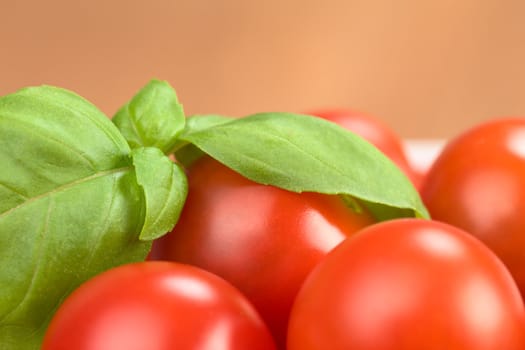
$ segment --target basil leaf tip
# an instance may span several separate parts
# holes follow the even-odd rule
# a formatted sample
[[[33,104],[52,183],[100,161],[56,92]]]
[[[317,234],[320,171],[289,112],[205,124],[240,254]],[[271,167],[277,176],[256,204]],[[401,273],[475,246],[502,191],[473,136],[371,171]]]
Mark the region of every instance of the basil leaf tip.
[[[144,87],[127,103],[113,116],[112,120],[132,148],[143,147],[156,147],[160,149],[165,153],[169,153],[176,141],[178,136],[184,128],[185,121],[185,117],[182,105],[179,102],[175,91],[168,82],[156,80],[152,80]]]

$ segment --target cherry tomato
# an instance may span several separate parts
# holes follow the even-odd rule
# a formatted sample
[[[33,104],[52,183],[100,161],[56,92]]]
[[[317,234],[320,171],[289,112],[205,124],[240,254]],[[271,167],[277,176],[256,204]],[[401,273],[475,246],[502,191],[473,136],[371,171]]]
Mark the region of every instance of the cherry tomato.
[[[307,274],[324,255],[349,235],[375,221],[367,211],[358,213],[349,208],[339,197],[313,193],[294,193],[271,186],[258,184],[249,180],[209,157],[203,157],[188,169],[189,195],[178,223],[172,232],[153,243],[152,258],[173,260],[195,265],[210,271],[226,279],[243,292],[257,309],[269,327],[279,346],[284,346],[289,312],[295,296]]]
[[[421,188],[421,195],[431,215],[434,219],[450,223],[471,233],[480,239],[498,255],[510,270],[520,289],[522,296],[525,296],[525,139],[525,118],[505,118],[484,123],[470,129],[450,141],[430,169]]]
[[[360,136],[375,146],[381,151],[400,168],[418,189],[421,180],[419,173],[412,168],[408,160],[400,137],[387,125],[371,115],[358,111],[346,109],[327,109],[323,110],[315,110],[308,113],[308,114],[328,120]]]
[[[516,285],[502,262],[481,242],[458,228],[436,221],[413,219],[399,219],[373,225],[341,243],[322,260],[307,278],[297,297],[291,313],[288,337],[288,350],[352,349],[409,350],[433,349],[466,350],[525,349],[525,311]]]
[[[270,333],[253,307],[238,290],[222,279],[206,271],[190,266],[168,262],[142,262],[118,267],[101,274],[83,284],[68,297],[55,314],[46,333],[42,350],[114,350],[118,349],[133,350],[173,350],[258,349],[262,350],[275,349]]]

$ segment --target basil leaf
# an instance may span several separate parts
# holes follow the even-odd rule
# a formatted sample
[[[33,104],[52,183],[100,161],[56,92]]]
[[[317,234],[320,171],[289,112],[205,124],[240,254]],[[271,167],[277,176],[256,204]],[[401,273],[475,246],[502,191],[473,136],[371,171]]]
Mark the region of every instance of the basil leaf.
[[[187,183],[187,179],[183,170],[176,165],[157,148],[137,148],[132,153],[138,183],[143,187],[146,206],[145,221],[141,232],[139,238],[143,240],[152,240],[161,236],[172,229],[174,225],[178,220],[186,198],[188,188]]]
[[[0,343],[4,349],[38,349],[47,324],[62,300],[83,281],[113,266],[145,259],[152,243],[138,239],[142,231],[145,237],[169,225],[167,218],[162,219],[163,224],[154,231],[155,223],[150,220],[164,215],[157,210],[166,201],[172,202],[171,197],[151,193],[148,186],[151,181],[140,166],[136,173],[128,144],[111,121],[94,106],[79,96],[62,89],[45,86],[25,89],[0,98],[0,204]],[[149,212],[151,205],[150,196],[160,200],[153,212]],[[161,182],[166,183],[165,175],[161,175]]]
[[[184,129],[185,118],[182,105],[179,102],[175,91],[166,81],[152,80],[133,97],[132,100],[122,107],[112,119],[114,123],[124,136],[132,148],[141,147],[156,147],[167,153],[172,149],[179,133]]]
[[[180,138],[196,146],[203,151],[250,179],[263,184],[270,184],[295,192],[310,191],[331,194],[350,195],[363,201],[379,220],[405,216],[428,217],[428,213],[413,185],[401,171],[385,156],[367,141],[333,123],[314,117],[288,113],[262,113],[235,120],[181,135]]]
[[[187,118],[185,128],[180,137],[212,127],[221,124],[226,123],[234,119],[230,117],[221,116],[211,114],[213,115],[193,115]],[[193,162],[200,158],[204,153],[199,149],[190,143],[180,138],[175,145],[173,151],[178,162],[186,167],[190,166]]]
[[[212,127],[218,125],[226,123],[236,119],[236,118],[213,114],[208,114],[206,115],[192,115],[187,118],[185,128],[182,134],[186,135],[195,132]]]

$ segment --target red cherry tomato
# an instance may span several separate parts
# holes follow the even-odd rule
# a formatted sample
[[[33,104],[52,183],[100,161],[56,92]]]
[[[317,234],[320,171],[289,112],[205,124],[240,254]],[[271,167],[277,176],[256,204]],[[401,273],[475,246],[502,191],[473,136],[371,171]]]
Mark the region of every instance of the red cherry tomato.
[[[256,184],[209,157],[204,157],[192,165],[188,171],[189,185],[189,195],[179,221],[173,231],[155,242],[150,256],[154,259],[168,259],[195,265],[208,270],[226,279],[242,291],[255,306],[271,330],[278,344],[284,346],[289,311],[297,292],[308,273],[325,254],[349,235],[375,221],[368,212],[357,213],[347,207],[339,197],[313,193],[294,193],[271,186]]]
[[[422,198],[433,218],[459,227],[473,234],[480,239],[496,253],[507,266],[520,287],[521,295],[525,297],[525,118],[507,118],[484,123],[464,132],[449,143],[437,159],[427,174],[421,190]]]
[[[517,288],[508,271],[497,257],[477,239],[453,226],[427,220],[401,219],[384,222],[371,226],[343,242],[325,257],[307,278],[298,295],[291,314],[288,337],[288,350],[352,349],[409,350],[433,349],[466,350],[525,349],[525,311]]]
[[[275,349],[270,333],[252,306],[239,291],[222,279],[208,272],[195,267],[167,262],[144,262],[121,266],[108,271],[89,280],[72,293],[65,301],[54,316],[46,333],[42,350],[174,350],[258,349],[263,350]]]
[[[360,136],[375,146],[381,151],[401,169],[418,189],[420,182],[420,175],[413,169],[408,161],[401,139],[390,127],[376,118],[362,112],[346,109],[328,109],[308,112],[308,114],[328,120]]]

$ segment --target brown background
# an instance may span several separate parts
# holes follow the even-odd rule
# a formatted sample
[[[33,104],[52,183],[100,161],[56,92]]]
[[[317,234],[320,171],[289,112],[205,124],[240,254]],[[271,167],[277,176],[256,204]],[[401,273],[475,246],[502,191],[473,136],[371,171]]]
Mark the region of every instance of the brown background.
[[[110,115],[152,77],[168,80],[175,88],[188,113],[221,113],[231,115],[242,115],[254,112],[282,110],[298,112],[319,107],[351,107],[367,111],[386,121],[403,137],[414,138],[448,137],[479,121],[498,116],[525,114],[525,0],[361,1],[327,0],[269,0],[263,1],[229,0],[149,0],[144,2],[119,0],[72,1],[68,0],[28,1],[0,0],[0,94],[6,94],[26,85],[51,84],[69,88],[89,99]]]

